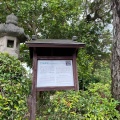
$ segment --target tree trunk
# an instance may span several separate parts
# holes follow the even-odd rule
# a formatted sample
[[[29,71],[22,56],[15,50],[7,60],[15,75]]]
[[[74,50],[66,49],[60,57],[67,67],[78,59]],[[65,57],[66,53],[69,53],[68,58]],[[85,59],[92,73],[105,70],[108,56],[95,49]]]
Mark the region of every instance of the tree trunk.
[[[113,46],[112,51],[112,59],[111,66],[112,82],[112,94],[115,99],[120,101],[120,0],[111,0],[112,2],[113,18],[113,42],[112,46],[113,44],[112,48]]]

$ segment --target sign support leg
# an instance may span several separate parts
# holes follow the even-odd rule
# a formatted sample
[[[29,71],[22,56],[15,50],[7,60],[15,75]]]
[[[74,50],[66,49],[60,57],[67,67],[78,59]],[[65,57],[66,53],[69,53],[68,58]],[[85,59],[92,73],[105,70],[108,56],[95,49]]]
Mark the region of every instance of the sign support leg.
[[[30,119],[28,120],[35,120],[36,118],[36,87],[37,73],[37,57],[36,48],[34,48],[33,51],[33,75],[32,88],[32,92],[31,105],[30,115]]]
[[[35,120],[36,116],[36,94],[37,93],[33,92],[31,102],[31,106],[30,115],[30,119],[28,120]]]

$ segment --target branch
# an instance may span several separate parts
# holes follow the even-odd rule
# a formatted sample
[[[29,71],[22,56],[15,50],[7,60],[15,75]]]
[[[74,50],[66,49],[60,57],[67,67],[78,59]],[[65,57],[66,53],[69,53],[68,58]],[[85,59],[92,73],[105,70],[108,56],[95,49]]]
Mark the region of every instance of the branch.
[[[8,6],[7,1],[5,1],[6,7],[12,14],[12,9]]]

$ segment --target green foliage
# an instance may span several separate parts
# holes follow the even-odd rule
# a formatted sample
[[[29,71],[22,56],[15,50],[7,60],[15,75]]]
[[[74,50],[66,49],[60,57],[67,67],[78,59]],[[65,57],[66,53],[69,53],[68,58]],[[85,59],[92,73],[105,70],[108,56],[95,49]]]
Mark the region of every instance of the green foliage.
[[[32,65],[32,60],[30,58],[30,52],[28,48],[25,43],[21,43],[23,44],[20,44],[20,51],[19,60],[22,62],[26,63],[28,67],[29,66],[31,69]]]
[[[21,62],[17,59],[14,57],[9,56],[7,53],[0,53],[0,120],[22,120],[24,118],[25,120],[25,117],[28,111],[27,106],[27,96],[29,93],[30,80],[28,79],[26,75],[27,75],[25,70],[21,64]]]
[[[106,83],[110,83],[111,78],[110,71],[110,66],[107,60],[104,59],[100,61],[97,61],[98,62],[96,68],[93,67],[95,67],[94,65],[96,64],[96,59],[95,61],[94,57],[91,56],[86,53],[86,50],[83,49],[78,52],[77,62],[78,72],[79,88],[83,90],[86,90],[89,84],[92,83],[96,83],[100,82],[106,84]]]
[[[96,24],[93,22],[88,23],[90,24],[86,23],[83,19],[83,22],[82,20],[78,26],[77,26],[79,29],[80,30],[76,31],[76,36],[77,35],[78,35],[80,39],[77,40],[80,42],[81,42],[81,41],[85,43],[86,44],[85,48],[86,52],[86,54],[92,57],[93,60],[94,58],[93,65],[93,69],[95,69],[99,67],[99,62],[103,60],[105,60],[109,62],[110,62],[110,51],[111,53],[110,49],[112,40],[111,39],[111,33],[108,31],[104,29],[104,27],[96,23]],[[79,34],[77,34],[78,32],[79,31],[79,33],[81,33],[81,35]]]
[[[99,65],[100,67],[96,69],[94,73],[96,77],[101,81],[99,82],[106,84],[106,83],[110,83],[111,81],[111,77],[110,64],[106,62],[101,61],[100,63],[99,61]]]
[[[0,22],[3,21],[4,23],[3,18],[5,21],[5,17],[2,11],[3,10],[4,12],[5,10],[6,14],[15,13],[19,18],[20,23],[24,28],[27,34],[28,33],[30,35],[35,34],[36,36],[39,32],[42,36],[42,38],[65,38],[65,36],[68,36],[69,32],[67,31],[72,31],[72,28],[69,26],[68,21],[69,21],[72,23],[77,22],[75,21],[79,20],[79,14],[82,13],[81,8],[82,10],[81,2],[82,4],[82,0],[78,0],[74,1],[75,0],[43,0],[45,1],[39,0],[25,0],[27,1],[22,0],[14,1],[15,0],[7,1],[2,0],[0,6],[1,4],[1,9],[3,9],[0,12],[1,17]]]
[[[46,120],[44,119],[51,120],[107,120],[120,119],[120,115],[118,111],[115,109],[118,104],[118,102],[111,97],[110,89],[110,85],[108,84],[97,83],[95,84],[90,84],[90,85],[87,91],[81,91],[75,92],[77,91],[56,92],[56,93],[51,100],[47,108],[41,111],[41,115],[39,118],[39,120]]]
[[[111,96],[110,89],[110,85],[108,84],[104,84],[99,83],[95,84],[91,84],[89,88],[88,87],[88,91],[85,91],[86,97],[85,95],[85,99],[87,99],[89,100],[85,102],[89,102],[87,104],[86,110],[87,108],[87,112],[84,116],[86,117],[86,119],[92,118],[91,119],[97,120],[96,119],[100,120],[104,119],[108,120],[113,119],[117,118],[115,119],[120,119],[120,115],[118,111],[116,109],[117,104],[118,106],[118,101],[115,101]]]
[[[96,76],[93,71],[94,71],[94,61],[95,61],[93,57],[85,53],[87,52],[84,50],[80,50],[78,53],[77,61],[78,65],[77,63],[78,69],[78,74],[79,84],[79,88],[83,90],[86,89],[87,89],[88,85],[91,83],[96,83],[100,81],[100,77]]]

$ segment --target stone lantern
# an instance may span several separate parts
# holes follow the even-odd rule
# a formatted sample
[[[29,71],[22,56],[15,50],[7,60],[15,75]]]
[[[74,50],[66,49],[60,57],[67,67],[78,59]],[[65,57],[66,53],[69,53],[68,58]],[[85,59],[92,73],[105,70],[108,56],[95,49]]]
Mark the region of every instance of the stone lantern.
[[[19,55],[19,45],[27,40],[27,36],[25,35],[24,30],[23,28],[17,26],[18,24],[18,19],[13,13],[9,15],[6,18],[6,23],[4,23],[0,24],[0,52],[6,52],[13,56],[17,57],[18,59]]]

